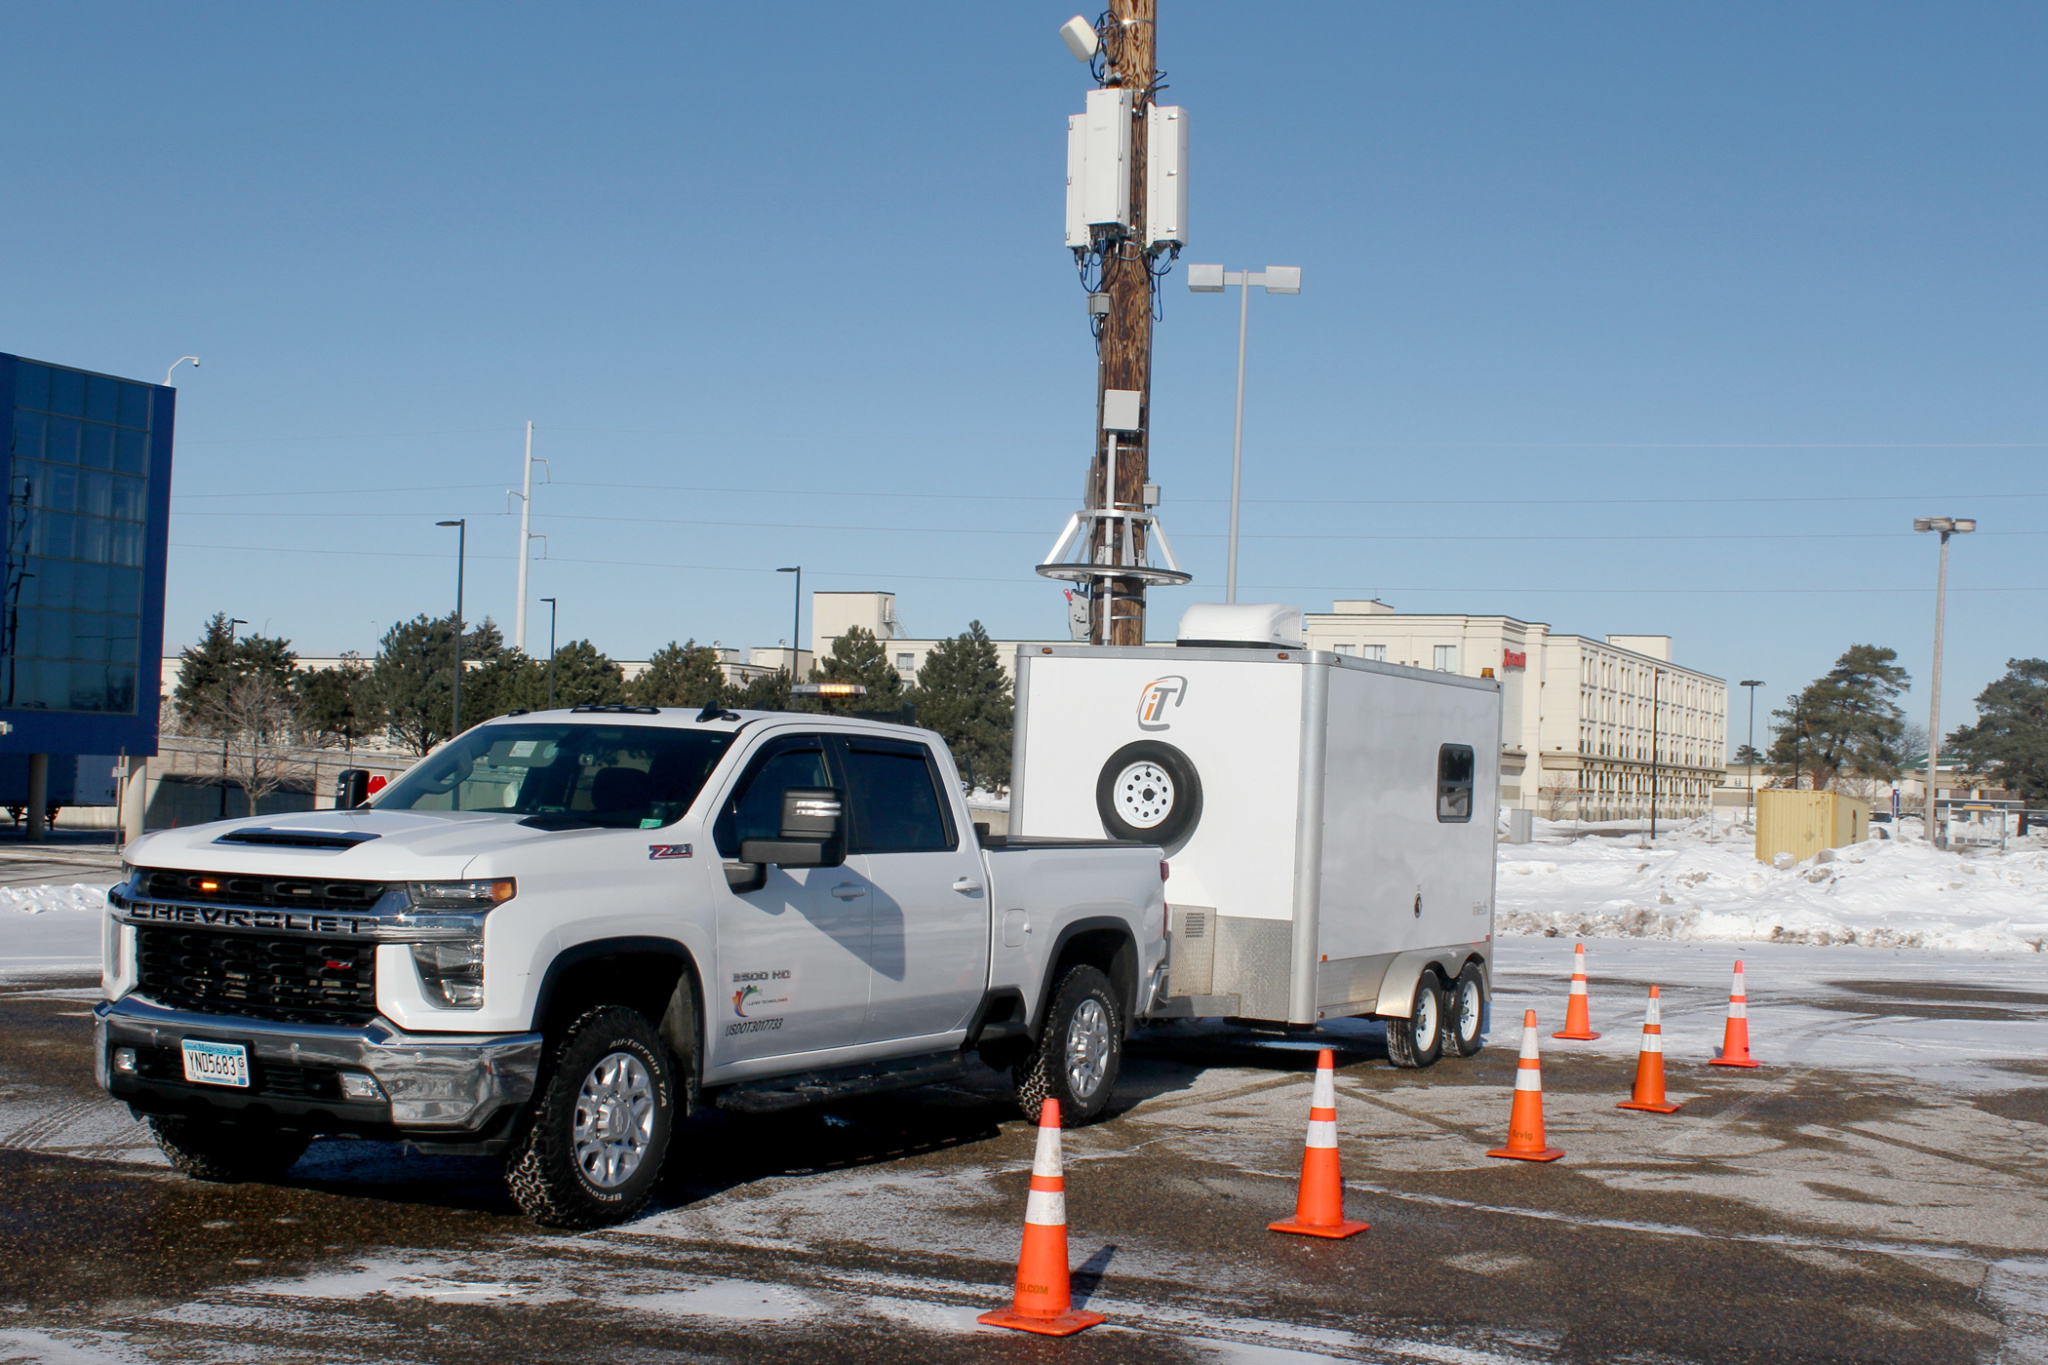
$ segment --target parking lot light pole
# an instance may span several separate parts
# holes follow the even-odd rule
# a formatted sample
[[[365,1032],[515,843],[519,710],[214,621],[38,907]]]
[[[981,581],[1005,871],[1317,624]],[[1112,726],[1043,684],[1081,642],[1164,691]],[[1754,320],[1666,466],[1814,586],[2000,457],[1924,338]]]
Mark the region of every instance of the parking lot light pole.
[[[452,722],[451,737],[461,734],[460,715],[460,700],[462,669],[463,601],[464,566],[466,558],[466,518],[438,521],[437,526],[458,528],[458,560],[457,593],[454,626],[454,671],[452,695]]]
[[[1226,573],[1225,603],[1236,602],[1245,367],[1249,288],[1257,285],[1270,294],[1300,294],[1300,268],[1268,266],[1264,272],[1226,271],[1219,265],[1190,265],[1189,286],[1191,292],[1222,292],[1228,284],[1241,286],[1232,474]]]
[[[1940,739],[1940,712],[1946,572],[1949,540],[1952,534],[1975,532],[1976,520],[1968,518],[1934,517],[1913,520],[1915,532],[1938,532],[1940,543],[1927,757],[1925,807],[1925,834],[1929,843],[1939,845],[1936,827],[1936,784]]]
[[[167,368],[166,375],[163,386],[169,387],[171,383],[172,373],[178,365],[189,362],[194,368],[198,368],[201,364],[199,357],[187,355],[181,357],[173,362]]]
[[[227,804],[227,787],[229,779],[229,754],[230,732],[225,723],[227,717],[223,714],[222,782],[220,796],[220,820],[228,819]],[[238,626],[249,622],[239,618],[232,618],[229,623],[230,630],[229,649],[221,682],[223,690],[227,687],[234,668],[235,633]]]
[[[792,632],[790,639],[791,649],[791,680],[793,684],[802,680],[798,677],[801,607],[801,565],[778,568],[777,573],[789,573],[795,575],[794,582],[795,587]]]
[[[555,662],[556,640],[557,601],[554,596],[538,599],[550,605],[550,642],[547,681],[547,698],[546,709],[550,710],[554,709],[555,692]]]
[[[1763,684],[1763,680],[1744,680],[1737,684],[1749,690],[1749,707],[1748,742],[1746,746],[1750,759],[1746,766],[1745,818],[1753,825],[1754,819],[1752,805],[1754,789],[1754,711],[1755,689]]]

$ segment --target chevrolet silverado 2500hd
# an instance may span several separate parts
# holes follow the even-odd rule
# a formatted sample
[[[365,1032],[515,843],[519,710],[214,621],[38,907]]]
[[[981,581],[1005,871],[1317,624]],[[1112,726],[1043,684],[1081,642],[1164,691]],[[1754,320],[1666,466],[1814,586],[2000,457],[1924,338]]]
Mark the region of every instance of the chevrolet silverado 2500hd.
[[[554,1226],[589,1226],[631,1215],[654,1185],[678,1122],[702,1102],[755,1112],[952,1078],[974,1059],[1011,1070],[1028,1111],[1055,1095],[1070,1122],[1099,1116],[1112,1093],[1126,1031],[1164,992],[1166,911],[1159,849],[1105,839],[977,837],[945,743],[924,729],[820,715],[598,707],[499,718],[457,736],[361,808],[229,821],[146,835],[125,849],[126,877],[110,894],[95,1054],[100,1084],[146,1119],[177,1168],[213,1180],[280,1174],[323,1133],[403,1140],[430,1152],[503,1153],[509,1189],[532,1218]]]

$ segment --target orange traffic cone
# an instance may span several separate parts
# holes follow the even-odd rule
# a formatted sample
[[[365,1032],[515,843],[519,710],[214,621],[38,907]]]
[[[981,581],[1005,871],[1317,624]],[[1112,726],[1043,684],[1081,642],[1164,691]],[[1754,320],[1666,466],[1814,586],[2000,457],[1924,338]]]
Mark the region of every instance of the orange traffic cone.
[[[1563,1150],[1546,1146],[1543,1120],[1537,1018],[1534,1010],[1526,1010],[1521,1048],[1516,1078],[1507,1145],[1487,1152],[1487,1156],[1543,1162],[1553,1161],[1564,1156]]]
[[[1312,1093],[1310,1118],[1295,1215],[1293,1220],[1270,1223],[1269,1230],[1337,1239],[1345,1238],[1367,1230],[1370,1225],[1343,1219],[1343,1189],[1336,1139],[1334,1096],[1334,1057],[1331,1049],[1320,1052]]]
[[[1571,979],[1566,1022],[1563,1030],[1552,1036],[1558,1039],[1588,1041],[1598,1039],[1601,1035],[1590,1030],[1589,1004],[1583,942],[1575,947],[1573,975]]]
[[[1025,1224],[1012,1307],[979,1315],[977,1322],[1051,1336],[1069,1336],[1106,1320],[1102,1314],[1072,1308],[1071,1303],[1061,1152],[1060,1110],[1057,1099],[1047,1098],[1042,1107],[1025,1218]]]
[[[1737,960],[1734,965],[1733,980],[1721,1056],[1709,1060],[1712,1065],[1754,1068],[1761,1065],[1749,1055],[1745,980],[1742,960]]]
[[[1659,987],[1652,985],[1649,989],[1643,1033],[1632,1097],[1629,1101],[1619,1102],[1618,1108],[1665,1113],[1675,1112],[1682,1106],[1666,1101],[1665,1092],[1659,994]]]

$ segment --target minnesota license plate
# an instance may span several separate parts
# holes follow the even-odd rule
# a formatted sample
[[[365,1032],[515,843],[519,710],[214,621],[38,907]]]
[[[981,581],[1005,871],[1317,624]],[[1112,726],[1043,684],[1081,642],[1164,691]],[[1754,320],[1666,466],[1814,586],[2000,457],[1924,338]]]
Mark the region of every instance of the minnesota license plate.
[[[250,1077],[247,1050],[244,1045],[182,1040],[184,1076],[188,1082],[246,1088],[250,1085]]]

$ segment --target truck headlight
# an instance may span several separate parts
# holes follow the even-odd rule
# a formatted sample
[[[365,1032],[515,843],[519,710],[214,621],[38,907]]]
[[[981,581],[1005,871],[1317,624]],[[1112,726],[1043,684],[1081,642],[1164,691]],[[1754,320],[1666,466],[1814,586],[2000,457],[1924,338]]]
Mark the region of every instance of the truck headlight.
[[[412,905],[421,909],[448,910],[487,910],[516,896],[516,879],[501,878],[487,880],[407,883],[407,890]]]
[[[416,943],[411,946],[411,952],[430,1002],[454,1009],[480,1009],[483,1003],[483,945],[480,939]]]

